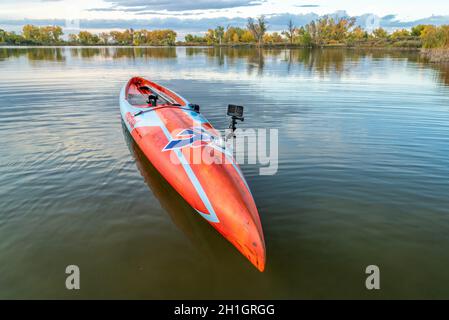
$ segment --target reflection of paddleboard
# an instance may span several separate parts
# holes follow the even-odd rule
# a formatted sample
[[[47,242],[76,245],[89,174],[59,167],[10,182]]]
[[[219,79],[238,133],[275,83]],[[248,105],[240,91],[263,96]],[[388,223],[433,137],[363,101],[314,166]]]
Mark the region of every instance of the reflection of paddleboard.
[[[148,159],[160,173],[187,202],[260,270],[263,271],[265,266],[265,247],[263,233],[257,209],[247,184],[240,169],[231,155],[214,143],[219,135],[208,121],[201,115],[183,98],[171,91],[151,81],[137,77],[131,79],[123,88],[120,95],[120,107],[123,120],[132,137]],[[210,162],[195,162],[189,161],[197,148],[226,161]]]
[[[216,233],[201,216],[195,214],[194,210],[171,186],[160,174],[142,152],[132,138],[123,123],[125,140],[131,153],[136,160],[136,164],[144,180],[176,226],[177,226],[196,248],[200,250],[203,254],[216,260],[221,257],[220,252],[225,249],[229,249],[227,245],[223,246],[222,238],[218,238]]]

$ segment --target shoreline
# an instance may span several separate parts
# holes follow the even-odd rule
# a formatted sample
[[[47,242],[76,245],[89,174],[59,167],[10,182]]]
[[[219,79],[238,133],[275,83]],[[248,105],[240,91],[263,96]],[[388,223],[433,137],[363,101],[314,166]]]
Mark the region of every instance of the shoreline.
[[[431,63],[449,63],[449,48],[438,48],[428,49],[416,47],[375,46],[363,45],[335,45],[313,46],[306,46],[294,44],[293,45],[284,43],[276,44],[265,44],[261,46],[249,43],[235,44],[210,45],[204,44],[192,44],[178,43],[175,45],[144,45],[140,46],[124,45],[115,45],[111,44],[105,45],[72,45],[68,44],[58,45],[12,45],[0,44],[0,49],[43,49],[68,48],[79,49],[83,48],[92,49],[110,48],[129,49],[139,49],[155,48],[166,49],[187,48],[210,49],[249,49],[258,50],[256,49],[271,50],[299,49],[308,50],[332,50],[336,49],[347,50],[387,51],[394,52],[405,52],[418,53],[423,58],[427,60]]]
[[[69,44],[53,45],[18,45],[0,44],[0,48],[176,48],[180,47],[193,48],[231,48],[274,49],[348,49],[372,49],[381,50],[404,51],[423,51],[424,49],[416,47],[373,46],[365,45],[334,45],[312,46],[295,45],[279,43],[281,44],[265,44],[261,46],[254,44],[228,44],[218,45],[196,44],[188,44],[180,43],[176,45],[143,45],[139,46],[127,45],[119,45],[113,44],[103,45],[99,44],[93,45],[73,45]],[[449,51],[449,49],[425,49],[428,50],[444,50]]]

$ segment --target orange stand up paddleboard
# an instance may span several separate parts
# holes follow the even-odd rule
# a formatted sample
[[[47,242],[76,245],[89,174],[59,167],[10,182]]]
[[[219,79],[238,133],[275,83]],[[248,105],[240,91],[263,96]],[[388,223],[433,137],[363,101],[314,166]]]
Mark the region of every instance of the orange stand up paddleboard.
[[[123,88],[120,94],[120,106],[122,119],[134,140],[148,159],[161,174],[188,203],[221,234],[229,241],[260,271],[264,271],[266,258],[263,232],[257,208],[241,170],[231,153],[222,146],[220,135],[199,112],[199,106],[191,104],[185,99],[163,86],[139,77],[133,77]],[[207,159],[202,159],[205,154]]]

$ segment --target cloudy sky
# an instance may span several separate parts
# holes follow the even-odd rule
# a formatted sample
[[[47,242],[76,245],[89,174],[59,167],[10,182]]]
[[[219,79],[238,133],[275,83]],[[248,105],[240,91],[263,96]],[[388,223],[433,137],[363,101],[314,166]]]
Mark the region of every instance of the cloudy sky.
[[[96,30],[119,29],[130,27],[137,28],[174,28],[178,33],[199,32],[218,25],[244,25],[248,16],[266,15],[271,30],[283,30],[288,19],[292,18],[296,25],[302,25],[320,16],[328,14],[356,16],[360,24],[379,24],[387,28],[396,28],[407,27],[419,23],[449,24],[449,0],[443,0],[378,0],[374,1],[352,0],[244,0],[91,0],[0,0],[0,27],[10,30],[19,30],[26,22],[40,25],[51,24],[66,26],[66,20],[78,20],[82,29]],[[67,26],[73,27],[73,23]]]

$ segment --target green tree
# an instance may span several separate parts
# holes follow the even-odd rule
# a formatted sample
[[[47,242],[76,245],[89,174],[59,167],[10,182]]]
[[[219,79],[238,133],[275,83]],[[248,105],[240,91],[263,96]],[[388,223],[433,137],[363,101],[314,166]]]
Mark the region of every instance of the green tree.
[[[401,30],[396,30],[390,35],[391,39],[395,41],[402,40],[409,38],[411,34],[410,33],[408,30],[404,29],[399,29]]]
[[[80,31],[78,35],[78,41],[83,45],[94,45],[99,43],[100,42],[100,38],[95,34],[93,34],[87,31]]]
[[[0,43],[5,43],[7,38],[7,32],[2,29],[0,29]]]
[[[185,37],[185,41],[188,43],[204,43],[207,41],[203,38],[205,37],[196,36],[196,35],[187,34]]]
[[[423,25],[422,24],[412,27],[411,31],[411,35],[415,37],[420,37],[422,32],[426,26],[427,25]]]
[[[299,44],[309,47],[313,45],[313,40],[311,35],[308,31],[304,31],[301,35],[300,33],[299,42]]]
[[[219,45],[223,44],[222,43],[222,42],[224,35],[224,28],[223,26],[219,26],[217,27],[216,27],[214,31],[215,33],[215,38],[218,39]]]
[[[312,39],[310,34],[306,29],[305,27],[301,27],[296,30],[297,35],[294,42],[302,46],[306,46],[308,47],[312,45]]]
[[[377,39],[386,39],[388,38],[388,34],[386,30],[382,28],[377,28],[372,32],[373,36]]]

